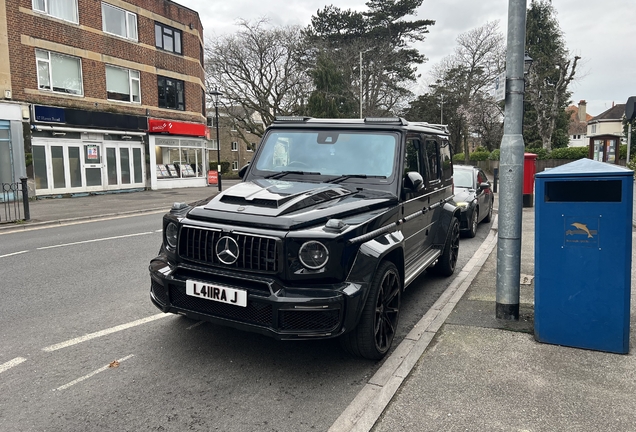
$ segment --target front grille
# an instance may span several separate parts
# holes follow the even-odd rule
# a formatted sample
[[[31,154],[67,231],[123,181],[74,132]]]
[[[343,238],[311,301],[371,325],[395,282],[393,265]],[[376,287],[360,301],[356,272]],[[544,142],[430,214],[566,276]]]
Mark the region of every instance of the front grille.
[[[225,235],[221,231],[185,226],[181,230],[179,253],[181,257],[195,261],[232,268],[274,273],[278,271],[279,240],[272,238],[249,235],[250,234],[235,233],[229,234],[239,245],[239,255],[237,261],[229,265],[221,263],[216,255],[215,246],[219,239]]]
[[[189,296],[185,292],[185,286],[181,287],[170,284],[169,285],[171,303],[176,307],[213,316],[231,319],[242,322],[272,327],[272,305],[261,303],[248,299],[247,308]]]
[[[280,310],[279,313],[280,329],[288,331],[329,331],[334,329],[339,324],[340,318],[340,309],[328,309],[330,310],[314,311]]]
[[[151,289],[154,296],[156,300],[164,306],[168,304],[165,287],[160,284],[154,280],[151,280]]]

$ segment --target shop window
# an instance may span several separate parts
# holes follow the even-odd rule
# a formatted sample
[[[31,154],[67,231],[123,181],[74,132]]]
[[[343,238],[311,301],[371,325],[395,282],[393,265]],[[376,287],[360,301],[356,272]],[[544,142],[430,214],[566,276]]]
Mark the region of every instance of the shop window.
[[[232,164],[232,170],[237,171],[238,169],[238,161],[233,161]]]
[[[38,79],[38,89],[77,95],[83,95],[81,60],[78,58],[41,50],[35,50],[36,55]]]
[[[139,71],[124,69],[107,65],[106,68],[106,75],[107,97],[109,100],[113,100],[137,103],[140,103],[140,75]]]
[[[155,37],[156,47],[162,50],[178,54],[182,54],[182,32],[174,28],[158,22],[155,22]]]
[[[102,13],[103,31],[107,33],[122,37],[136,42],[138,40],[137,21],[137,16],[133,13],[106,3],[102,3]]]
[[[185,85],[184,81],[174,79],[160,76],[158,76],[158,104],[160,108],[166,108],[180,110],[185,110],[185,103],[184,99]]]
[[[34,175],[35,179],[36,189],[48,189],[47,165],[46,160],[46,150],[45,146],[37,145],[33,145],[32,148],[33,161]]]
[[[231,145],[231,151],[238,151],[238,143],[236,142],[232,142]]]
[[[47,15],[77,24],[78,24],[78,9],[77,0],[33,0],[32,4],[33,10]]]
[[[199,178],[206,176],[204,155],[205,145],[205,141],[201,140],[196,140],[169,138],[157,138],[155,143],[156,145],[156,175],[158,179],[193,178]]]

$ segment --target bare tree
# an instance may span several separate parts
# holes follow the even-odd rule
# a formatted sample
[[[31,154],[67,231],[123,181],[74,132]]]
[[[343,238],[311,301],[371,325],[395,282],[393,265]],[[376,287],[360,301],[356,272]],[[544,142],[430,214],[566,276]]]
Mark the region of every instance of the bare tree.
[[[455,129],[460,131],[461,137],[455,137],[455,143],[462,142],[463,151],[468,162],[468,134],[476,134],[481,137],[484,145],[489,148],[493,145],[492,141],[497,135],[502,113],[497,104],[487,93],[499,73],[504,69],[505,57],[505,41],[497,20],[486,23],[482,26],[468,31],[458,36],[457,45],[453,54],[445,58],[433,68],[432,75],[436,82],[431,87],[434,93],[445,95],[448,103],[447,122],[455,125]]]
[[[208,91],[216,89],[222,93],[225,114],[239,134],[248,131],[258,136],[262,136],[266,127],[273,122],[276,115],[293,115],[302,113],[310,92],[311,80],[298,58],[302,40],[299,27],[292,26],[275,28],[268,27],[265,18],[255,22],[239,21],[239,31],[233,34],[218,37],[206,42],[206,84]],[[242,136],[246,143],[250,141]]]

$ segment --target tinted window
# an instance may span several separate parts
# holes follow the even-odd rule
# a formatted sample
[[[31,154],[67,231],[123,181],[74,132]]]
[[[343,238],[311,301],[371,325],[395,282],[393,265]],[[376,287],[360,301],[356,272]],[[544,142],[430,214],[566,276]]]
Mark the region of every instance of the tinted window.
[[[437,142],[433,140],[426,140],[426,162],[429,175],[429,181],[439,180],[441,171],[440,170],[438,150],[437,146]]]

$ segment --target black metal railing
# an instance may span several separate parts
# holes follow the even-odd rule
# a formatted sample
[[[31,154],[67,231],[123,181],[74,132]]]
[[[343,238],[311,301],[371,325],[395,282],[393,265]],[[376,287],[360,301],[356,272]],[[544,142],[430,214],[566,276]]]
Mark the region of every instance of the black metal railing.
[[[6,223],[15,222],[23,220],[30,220],[29,200],[27,182],[27,178],[20,178],[21,182],[9,183],[0,183],[0,223]]]

